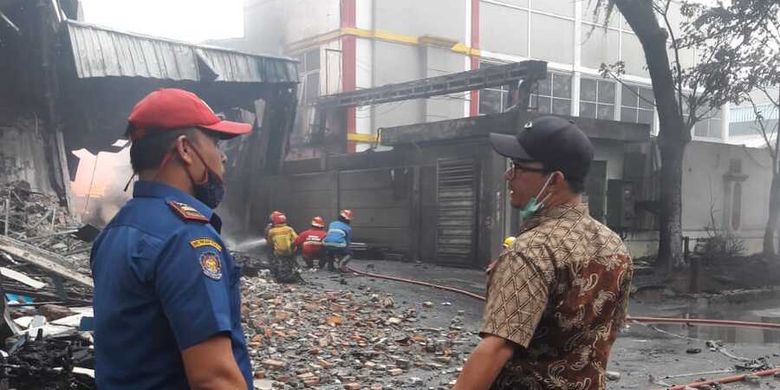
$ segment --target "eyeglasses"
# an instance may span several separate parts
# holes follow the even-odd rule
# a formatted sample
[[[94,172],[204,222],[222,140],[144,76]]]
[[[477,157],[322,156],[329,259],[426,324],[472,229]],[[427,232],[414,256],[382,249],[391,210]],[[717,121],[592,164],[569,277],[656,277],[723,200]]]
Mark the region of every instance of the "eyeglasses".
[[[520,171],[525,172],[548,173],[553,171],[543,168],[537,168],[521,166],[525,162],[514,161],[516,160],[510,160],[510,165],[506,172],[505,171],[505,175],[510,181],[515,177],[515,172],[519,170]]]

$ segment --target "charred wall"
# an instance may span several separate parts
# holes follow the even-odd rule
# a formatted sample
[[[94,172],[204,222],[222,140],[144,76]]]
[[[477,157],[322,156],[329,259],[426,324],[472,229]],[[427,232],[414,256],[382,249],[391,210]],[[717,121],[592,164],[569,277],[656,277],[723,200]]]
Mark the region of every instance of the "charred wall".
[[[293,227],[299,231],[307,228],[312,217],[319,215],[330,221],[336,217],[339,209],[350,208],[354,213],[354,240],[382,249],[398,258],[477,268],[487,264],[503,235],[501,190],[502,186],[503,160],[499,161],[483,139],[454,142],[442,142],[397,148],[393,151],[360,153],[286,162],[281,175],[263,178],[252,185],[252,194],[247,202],[249,229],[259,236],[272,209],[284,211]],[[472,185],[474,196],[460,210],[469,209],[474,221],[466,221],[463,226],[446,226],[459,220],[444,219],[445,210],[438,186],[445,180],[440,178],[440,164],[444,161],[460,161],[473,167],[474,175]],[[466,256],[448,256],[442,248],[448,242],[443,237],[447,229],[469,229],[469,246],[475,248]]]

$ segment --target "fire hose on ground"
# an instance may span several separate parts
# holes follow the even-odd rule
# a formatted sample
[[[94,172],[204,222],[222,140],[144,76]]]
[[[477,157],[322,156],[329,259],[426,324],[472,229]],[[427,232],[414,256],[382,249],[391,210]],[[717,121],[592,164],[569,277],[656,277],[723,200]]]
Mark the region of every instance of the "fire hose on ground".
[[[710,326],[721,327],[730,327],[780,330],[780,324],[772,323],[743,321],[694,318],[677,318],[634,316],[628,316],[627,320],[639,323],[648,324],[676,324]],[[478,300],[485,301],[486,297],[462,289],[415,280],[387,275],[361,271],[351,267],[347,267],[348,271],[364,276],[423,286],[456,293],[470,297]],[[699,388],[712,385],[717,383],[722,384],[732,383],[742,381],[749,376],[756,376],[761,377],[773,375],[780,373],[780,368],[774,368],[772,369],[744,374],[725,377],[717,379],[697,382],[681,385],[677,385],[667,388],[670,390],[682,390],[686,388]]]

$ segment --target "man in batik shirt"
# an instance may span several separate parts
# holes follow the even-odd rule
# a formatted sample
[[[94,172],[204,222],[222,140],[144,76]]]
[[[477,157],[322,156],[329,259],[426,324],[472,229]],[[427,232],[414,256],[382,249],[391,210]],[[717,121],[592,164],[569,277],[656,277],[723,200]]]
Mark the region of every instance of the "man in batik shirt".
[[[557,389],[580,390],[605,388],[605,371],[611,347],[625,319],[633,267],[627,250],[619,236],[590,216],[587,205],[582,202],[581,195],[593,154],[593,148],[587,137],[574,123],[558,117],[542,116],[530,122],[516,135],[491,134],[490,140],[496,152],[512,160],[506,175],[513,208],[519,209],[523,221],[518,239],[502,253],[489,275],[487,301],[480,333],[482,340],[469,357],[455,386],[455,390],[498,389]]]

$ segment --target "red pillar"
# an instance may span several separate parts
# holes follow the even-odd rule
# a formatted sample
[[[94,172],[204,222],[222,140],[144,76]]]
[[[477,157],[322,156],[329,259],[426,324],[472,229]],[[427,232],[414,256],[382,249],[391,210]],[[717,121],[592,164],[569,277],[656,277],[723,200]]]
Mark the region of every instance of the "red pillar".
[[[470,33],[471,39],[471,48],[475,49],[479,49],[480,45],[480,0],[471,0],[471,29]],[[479,92],[475,90],[476,91],[470,91],[470,108],[469,106],[470,116],[477,116],[479,113]],[[479,57],[470,54],[471,65],[471,69],[474,70],[479,68]]]
[[[342,35],[341,39],[342,49],[342,92],[347,92],[356,90],[356,37],[353,35]],[[356,0],[341,0],[341,19],[340,24],[342,28],[356,28]],[[352,134],[356,133],[356,107],[350,107],[346,109],[346,129],[348,134]],[[356,146],[354,142],[347,142],[347,151],[351,153],[356,151]]]

